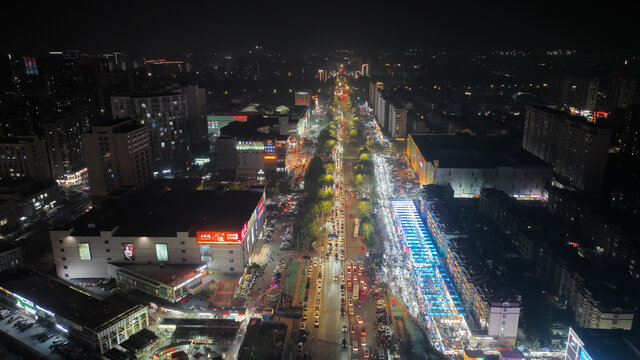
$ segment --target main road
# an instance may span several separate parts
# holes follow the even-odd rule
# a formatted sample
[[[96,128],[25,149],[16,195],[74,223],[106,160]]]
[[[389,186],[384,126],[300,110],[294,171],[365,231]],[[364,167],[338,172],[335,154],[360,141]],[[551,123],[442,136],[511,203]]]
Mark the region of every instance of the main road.
[[[328,251],[328,242],[344,245],[344,260],[335,260],[335,246],[328,258],[322,259],[322,280],[319,324],[318,328],[312,328],[315,305],[315,301],[309,300],[309,322],[312,337],[308,341],[313,359],[349,359],[364,358],[363,336],[372,358],[376,357],[375,305],[369,293],[359,295],[361,301],[353,300],[353,307],[347,306],[353,294],[353,288],[348,288],[347,264],[363,265],[366,252],[360,239],[354,235],[354,220],[358,217],[357,196],[352,190],[354,184],[352,171],[359,149],[353,144],[346,141],[347,133],[341,126],[344,121],[345,125],[352,120],[353,114],[348,113],[344,102],[340,102],[338,113],[335,118],[339,125],[337,135],[338,143],[334,158],[336,166],[334,198],[337,202],[329,221],[334,223],[335,227],[320,232],[319,251]],[[368,287],[372,284],[372,280],[365,274],[365,281]],[[341,290],[341,275],[344,275],[345,291]],[[353,327],[355,332],[343,331],[343,326]],[[337,239],[326,236],[329,231],[338,235]],[[361,316],[363,323],[358,323],[355,315]],[[341,297],[345,298],[345,306],[341,305]],[[317,271],[313,271],[313,281],[317,276]],[[346,347],[342,346],[343,338],[347,342]],[[341,316],[341,307],[343,307],[345,314]],[[357,351],[352,345],[357,342]],[[363,326],[366,331],[362,334]],[[352,308],[353,315],[349,315]]]

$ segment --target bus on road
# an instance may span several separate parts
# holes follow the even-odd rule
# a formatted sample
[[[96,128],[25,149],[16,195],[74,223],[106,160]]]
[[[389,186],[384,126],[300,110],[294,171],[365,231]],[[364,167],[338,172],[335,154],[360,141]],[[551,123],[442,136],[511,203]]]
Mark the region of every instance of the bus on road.
[[[359,230],[360,220],[359,218],[355,218],[354,221],[354,228],[353,237],[358,237]]]
[[[358,300],[359,294],[359,286],[356,281],[356,283],[353,286],[353,294],[352,299],[354,300]]]

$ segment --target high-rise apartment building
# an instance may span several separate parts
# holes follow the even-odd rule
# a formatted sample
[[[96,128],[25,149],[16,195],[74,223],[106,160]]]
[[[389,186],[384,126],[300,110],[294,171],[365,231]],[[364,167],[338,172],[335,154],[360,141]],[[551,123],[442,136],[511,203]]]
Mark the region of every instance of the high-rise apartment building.
[[[369,85],[369,107],[374,108],[375,108],[376,105],[377,93],[379,90],[383,89],[383,85],[384,86],[382,82],[370,82]]]
[[[386,97],[382,92],[380,88],[376,92],[376,99],[374,111],[375,118],[378,123],[383,130],[387,130],[388,122],[388,117],[389,111],[388,106],[389,102]]]
[[[522,145],[528,151],[552,165],[556,174],[568,180],[579,189],[590,192],[599,192],[602,186],[604,171],[606,164],[612,131],[592,123],[581,117],[571,116],[557,110],[541,107],[527,106],[526,111],[524,131]]]
[[[616,77],[611,80],[607,97],[607,104],[608,110],[623,109],[628,109],[633,103],[637,84],[635,79],[624,77]]]
[[[591,79],[570,77],[563,77],[557,84],[555,90],[555,101],[559,103],[559,105],[569,107],[575,107],[582,110],[595,110],[597,100],[599,85],[599,81],[595,79]]]
[[[389,113],[388,117],[389,121],[388,131],[391,138],[395,139],[400,138],[405,138],[407,131],[407,110],[405,107],[395,104],[391,103],[388,108]]]
[[[44,130],[52,177],[57,180],[64,179],[68,175],[75,173],[85,167],[84,155],[82,143],[82,134],[88,130],[89,126],[88,118],[84,115],[73,115],[49,120],[44,123]]]
[[[189,137],[187,123],[188,115],[187,95],[179,91],[175,93],[150,96],[117,96],[111,97],[113,119],[132,118],[140,119],[141,123],[149,127],[151,138],[153,161],[157,163],[176,164],[190,157]]]
[[[91,132],[82,134],[82,139],[92,196],[104,196],[122,187],[142,187],[150,182],[152,178],[151,142],[148,127],[131,118],[124,120],[116,120],[108,124],[93,126]]]
[[[621,151],[632,157],[640,156],[640,106],[633,106],[626,112],[622,135]]]
[[[0,140],[0,180],[5,179],[25,179],[37,180],[50,179],[51,175],[45,142],[37,136],[18,136],[14,138]]]
[[[187,95],[187,112],[188,116],[187,125],[189,133],[189,142],[192,152],[202,153],[209,150],[209,140],[207,128],[207,115],[206,90],[195,85],[189,85],[182,88],[184,93]]]

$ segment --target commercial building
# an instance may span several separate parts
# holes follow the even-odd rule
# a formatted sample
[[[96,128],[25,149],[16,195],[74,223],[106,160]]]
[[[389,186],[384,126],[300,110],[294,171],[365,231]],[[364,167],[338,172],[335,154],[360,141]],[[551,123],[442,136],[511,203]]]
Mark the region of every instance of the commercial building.
[[[151,145],[148,127],[140,124],[135,120],[124,120],[120,119],[101,125],[93,126],[92,131],[82,135],[83,146],[92,196],[104,196],[123,187],[143,187],[152,180],[152,162]]]
[[[494,136],[410,134],[407,143],[407,157],[408,165],[421,185],[435,184],[452,186],[455,197],[479,197],[481,188],[490,187],[500,189],[519,199],[537,199],[541,197],[545,183],[551,179],[552,171],[550,166],[516,145],[510,143],[507,139]]]
[[[640,337],[638,332],[634,332],[621,330],[598,330],[579,328],[570,328],[568,335],[564,360],[580,360],[623,359],[627,360],[640,359]]]
[[[190,153],[188,125],[188,109],[187,94],[177,91],[173,93],[157,95],[116,96],[111,98],[112,115],[114,119],[135,118],[148,127],[151,137],[152,154],[154,163],[175,165],[190,157]]]
[[[388,128],[389,106],[389,101],[386,94],[383,93],[383,89],[379,88],[375,92],[376,99],[375,97],[374,116],[376,120],[385,133]]]
[[[526,106],[525,124],[522,145],[529,152],[552,165],[555,173],[571,182],[576,188],[589,192],[597,192],[601,190],[611,137],[611,129],[604,128],[598,124],[590,123],[584,118],[576,116],[570,116],[560,111],[542,107]]]
[[[264,192],[263,188],[244,191],[190,191],[161,189],[151,186],[147,190],[135,192],[117,202],[103,204],[101,209],[94,209],[66,226],[50,230],[50,235],[57,275],[64,280],[88,278],[116,278],[123,286],[136,288],[172,302],[178,301],[201,285],[202,279],[207,274],[242,274],[257,240],[263,233],[265,219],[264,208]]]
[[[318,69],[318,77],[320,81],[327,81],[328,74],[329,73],[325,70],[320,69],[319,71]]]
[[[70,177],[75,178],[75,174],[81,172],[85,167],[84,151],[82,141],[82,133],[89,131],[89,124],[88,117],[80,114],[65,116],[48,120],[44,124],[44,130],[52,177],[56,180],[69,180]]]
[[[294,96],[294,102],[296,106],[305,106],[310,107],[311,105],[311,94],[309,90],[296,90]]]
[[[91,296],[83,290],[50,278],[22,269],[11,271],[0,273],[0,300],[7,305],[17,307],[25,316],[37,318],[41,322],[49,323],[69,337],[85,344],[96,351],[103,353],[126,340],[131,336],[149,325],[147,306],[132,303],[122,297],[114,296],[104,299],[99,299]]]
[[[18,136],[14,138],[0,140],[0,180],[7,179],[17,179],[26,178],[34,180],[50,179],[51,175],[46,145],[44,141],[37,136]]]
[[[256,116],[248,116],[246,120],[233,121],[221,129],[221,135],[215,141],[215,167],[218,172],[218,176],[224,179],[233,179],[238,178],[262,181],[266,179],[273,179],[286,171],[286,157],[290,136],[298,134],[298,124],[306,121],[306,113],[302,120],[291,122],[289,116],[270,117]]]

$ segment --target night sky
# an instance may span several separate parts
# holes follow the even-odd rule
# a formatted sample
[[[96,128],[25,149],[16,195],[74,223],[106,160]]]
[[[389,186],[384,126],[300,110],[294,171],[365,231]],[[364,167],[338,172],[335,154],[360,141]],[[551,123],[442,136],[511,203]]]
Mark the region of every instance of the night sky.
[[[366,1],[324,2],[319,0],[290,2],[264,1],[254,4],[249,1],[168,1],[110,0],[106,1],[48,1],[41,4],[33,1],[11,1],[3,5],[2,40],[0,47],[3,52],[34,53],[52,50],[83,49],[90,51],[125,51],[135,55],[160,56],[178,56],[186,52],[240,49],[257,44],[283,51],[344,48],[379,49],[414,47],[452,49],[488,50],[509,48],[530,49],[576,48],[581,50],[635,52],[640,48],[640,30],[634,27],[634,12],[628,4],[614,2],[540,1],[389,1],[384,4],[372,0]]]

